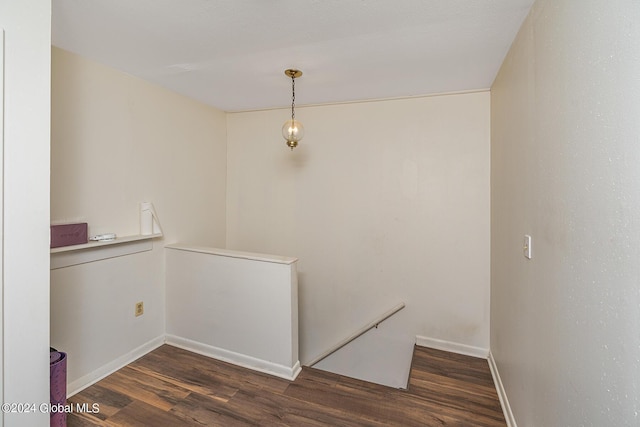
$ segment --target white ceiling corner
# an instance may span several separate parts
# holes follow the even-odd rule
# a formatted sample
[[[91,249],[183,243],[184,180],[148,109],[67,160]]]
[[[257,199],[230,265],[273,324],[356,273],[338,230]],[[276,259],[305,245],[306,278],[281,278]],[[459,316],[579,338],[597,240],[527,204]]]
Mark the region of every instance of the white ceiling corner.
[[[290,80],[283,74],[286,68],[299,68],[305,73],[297,82],[297,105],[329,103],[414,96],[489,88],[533,0],[53,0],[52,38],[54,45],[155,83],[226,111],[239,111],[283,107],[290,104]]]

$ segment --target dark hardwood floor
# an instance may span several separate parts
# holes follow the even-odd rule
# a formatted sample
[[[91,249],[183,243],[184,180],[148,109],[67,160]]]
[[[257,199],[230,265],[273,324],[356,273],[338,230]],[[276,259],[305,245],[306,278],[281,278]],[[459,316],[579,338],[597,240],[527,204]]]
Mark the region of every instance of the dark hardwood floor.
[[[408,390],[400,390],[305,367],[297,379],[292,382],[242,368],[169,346],[164,345],[70,398],[69,404],[99,404],[99,412],[75,412],[68,415],[68,426],[266,426],[507,426],[486,360],[419,347],[415,347]]]

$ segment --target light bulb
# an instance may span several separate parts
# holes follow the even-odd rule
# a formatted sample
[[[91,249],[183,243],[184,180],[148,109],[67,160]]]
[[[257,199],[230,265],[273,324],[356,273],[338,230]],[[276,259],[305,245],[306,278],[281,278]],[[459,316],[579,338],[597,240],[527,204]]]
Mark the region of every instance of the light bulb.
[[[286,121],[282,127],[282,134],[287,143],[288,147],[294,148],[297,144],[304,136],[304,128],[301,122],[293,119]]]

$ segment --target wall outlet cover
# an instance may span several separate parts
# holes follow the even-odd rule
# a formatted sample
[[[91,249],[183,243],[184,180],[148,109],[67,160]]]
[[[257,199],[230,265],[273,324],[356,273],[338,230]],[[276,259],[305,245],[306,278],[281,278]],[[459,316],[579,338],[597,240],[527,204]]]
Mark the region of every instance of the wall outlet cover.
[[[135,315],[136,317],[140,316],[144,314],[144,307],[143,302],[137,302],[135,306]]]

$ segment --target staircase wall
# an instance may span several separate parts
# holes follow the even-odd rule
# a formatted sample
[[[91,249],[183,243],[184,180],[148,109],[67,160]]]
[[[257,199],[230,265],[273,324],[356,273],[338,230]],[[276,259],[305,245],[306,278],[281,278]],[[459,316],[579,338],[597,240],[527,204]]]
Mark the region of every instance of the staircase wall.
[[[287,119],[287,110],[227,114],[227,248],[298,257],[300,340],[300,357],[303,365],[401,301],[406,303],[406,308],[374,330],[322,362],[322,368],[377,382],[398,385],[406,384],[407,364],[416,335],[477,347],[489,348],[489,91],[408,99],[300,108],[296,115],[304,124],[307,132],[299,147],[289,151],[280,134],[281,123]],[[389,366],[404,366],[399,372],[389,372]]]

